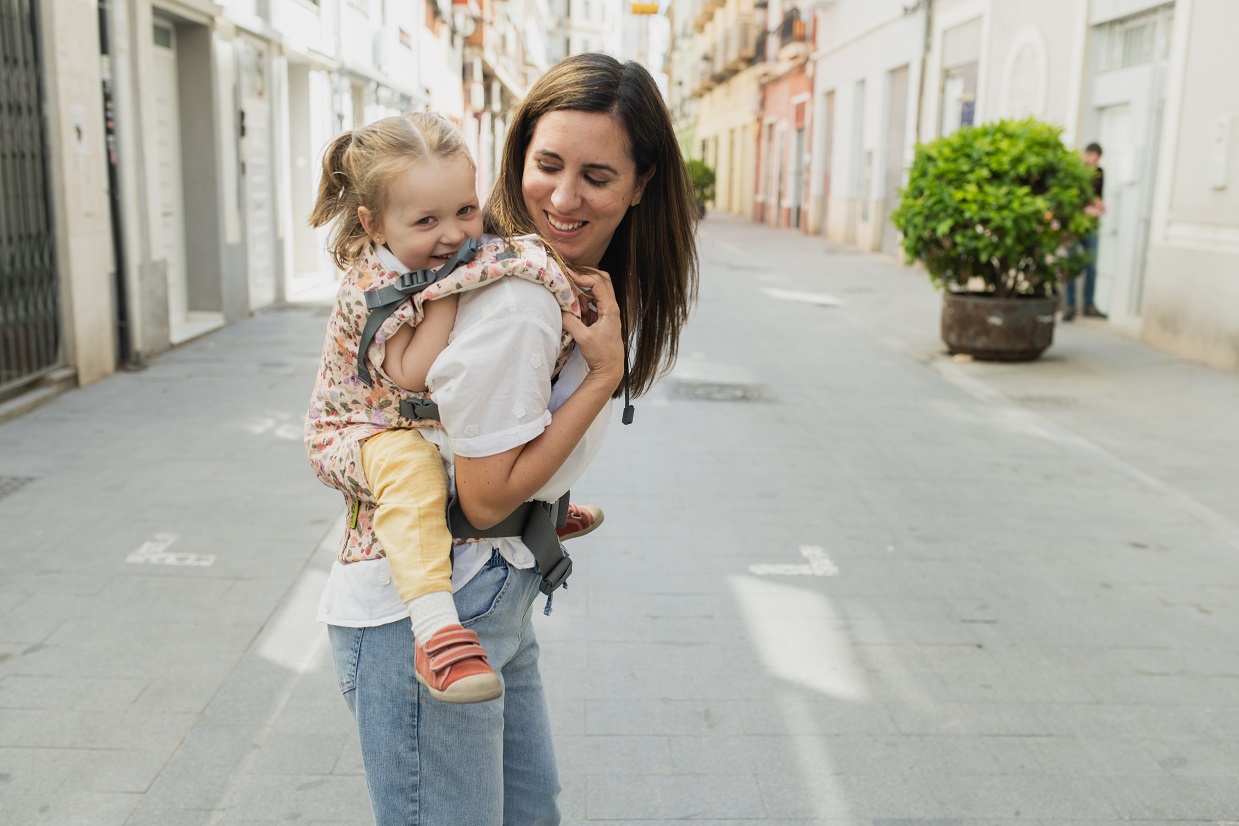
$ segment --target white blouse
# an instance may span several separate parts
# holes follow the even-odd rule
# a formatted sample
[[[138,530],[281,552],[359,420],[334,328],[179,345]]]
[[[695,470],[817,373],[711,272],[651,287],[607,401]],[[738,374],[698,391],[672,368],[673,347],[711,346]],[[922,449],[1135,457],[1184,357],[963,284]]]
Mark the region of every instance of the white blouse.
[[[520,278],[505,278],[481,288],[461,293],[451,341],[431,366],[427,383],[439,407],[444,427],[423,429],[421,434],[439,447],[454,490],[454,454],[472,458],[495,455],[535,439],[551,422],[553,412],[578,388],[589,370],[583,358],[575,348],[552,388],[550,378],[558,353],[562,324],[558,302],[543,286]],[[408,617],[385,559],[333,565],[320,602],[317,620],[346,627],[372,627]],[[495,547],[514,568],[534,567],[534,556],[517,537],[470,542],[454,548],[453,591],[459,590],[481,570]],[[558,500],[582,474],[599,450],[610,418],[611,406],[608,402],[563,465],[533,498],[544,501]]]

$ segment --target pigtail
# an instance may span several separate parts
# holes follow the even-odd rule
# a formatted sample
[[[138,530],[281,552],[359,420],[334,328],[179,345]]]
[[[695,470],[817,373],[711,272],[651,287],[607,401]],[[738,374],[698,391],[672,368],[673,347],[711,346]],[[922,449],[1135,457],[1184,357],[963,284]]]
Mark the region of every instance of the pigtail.
[[[336,218],[344,208],[347,192],[351,187],[344,166],[345,155],[352,142],[353,134],[351,130],[342,134],[329,144],[323,158],[322,171],[315,206],[308,219],[309,224],[316,228],[326,225]]]

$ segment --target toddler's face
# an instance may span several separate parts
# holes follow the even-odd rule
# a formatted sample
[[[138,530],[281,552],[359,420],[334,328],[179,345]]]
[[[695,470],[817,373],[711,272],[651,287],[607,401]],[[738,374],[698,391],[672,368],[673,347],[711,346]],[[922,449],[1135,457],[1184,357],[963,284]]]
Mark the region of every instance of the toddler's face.
[[[380,227],[366,226],[373,241],[386,245],[408,270],[437,269],[450,258],[467,238],[482,236],[482,223],[473,165],[465,156],[447,157],[429,157],[412,163],[391,182]]]

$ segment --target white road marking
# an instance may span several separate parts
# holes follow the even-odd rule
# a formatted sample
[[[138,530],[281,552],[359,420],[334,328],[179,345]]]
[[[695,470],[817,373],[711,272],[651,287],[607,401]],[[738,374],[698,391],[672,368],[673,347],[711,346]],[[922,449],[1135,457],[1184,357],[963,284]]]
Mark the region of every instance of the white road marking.
[[[821,306],[841,306],[842,302],[835,297],[825,294],[796,291],[773,288],[763,288],[763,292],[772,297],[784,300],[815,304]]]
[[[748,569],[750,573],[759,576],[835,576],[839,574],[839,570],[821,546],[802,545],[799,552],[808,562],[803,564],[789,563],[761,563],[750,565]]]
[[[830,697],[850,701],[864,701],[869,697],[862,670],[852,649],[844,621],[833,609],[827,598],[822,593],[788,584],[742,576],[732,576],[728,578],[749,632],[755,654],[767,672],[784,680]]]
[[[126,562],[132,564],[153,564],[196,567],[206,567],[212,565],[216,558],[215,555],[186,552],[180,553],[167,551],[169,547],[177,540],[178,535],[174,533],[156,533],[153,539],[148,540],[126,557]]]

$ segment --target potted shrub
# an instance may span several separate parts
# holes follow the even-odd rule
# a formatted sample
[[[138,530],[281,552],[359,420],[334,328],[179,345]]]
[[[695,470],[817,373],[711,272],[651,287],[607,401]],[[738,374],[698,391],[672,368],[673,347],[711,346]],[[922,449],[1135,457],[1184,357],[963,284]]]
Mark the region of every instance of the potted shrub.
[[[1061,142],[1061,129],[1033,119],[1005,120],[962,129],[917,147],[907,182],[890,222],[903,234],[903,249],[909,263],[920,261],[936,286],[944,291],[942,334],[950,352],[997,360],[1034,360],[1051,344],[1058,285],[1082,273],[1089,257],[1077,240],[1095,229],[1096,219],[1084,213],[1093,196],[1091,168]]]
[[[714,200],[716,177],[714,170],[703,161],[698,159],[689,159],[686,163],[698,207],[699,217],[704,218],[706,213],[706,202]]]

